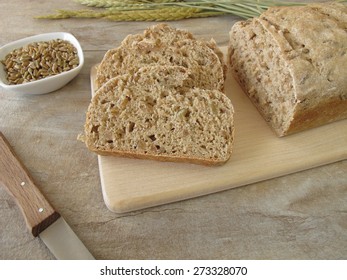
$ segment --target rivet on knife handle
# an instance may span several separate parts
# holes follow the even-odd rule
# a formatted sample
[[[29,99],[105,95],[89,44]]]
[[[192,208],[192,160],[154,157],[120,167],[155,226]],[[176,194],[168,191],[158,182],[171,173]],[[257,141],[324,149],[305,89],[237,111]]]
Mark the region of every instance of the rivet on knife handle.
[[[60,216],[54,209],[34,184],[33,180],[24,166],[17,157],[10,145],[1,132],[0,133],[0,182],[14,198],[21,210],[25,219],[27,226],[31,232],[36,237],[41,232],[58,219]]]

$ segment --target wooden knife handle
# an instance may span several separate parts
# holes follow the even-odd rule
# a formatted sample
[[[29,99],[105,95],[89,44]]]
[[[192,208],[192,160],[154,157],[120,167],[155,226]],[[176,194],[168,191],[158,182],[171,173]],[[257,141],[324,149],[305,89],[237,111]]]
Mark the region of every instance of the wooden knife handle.
[[[20,161],[11,147],[4,135],[0,131],[0,183],[5,187],[9,194],[13,196],[17,204],[20,208],[25,219],[27,226],[32,234],[36,237],[41,232],[58,219],[60,216],[54,209],[35,185],[29,173],[25,167]]]

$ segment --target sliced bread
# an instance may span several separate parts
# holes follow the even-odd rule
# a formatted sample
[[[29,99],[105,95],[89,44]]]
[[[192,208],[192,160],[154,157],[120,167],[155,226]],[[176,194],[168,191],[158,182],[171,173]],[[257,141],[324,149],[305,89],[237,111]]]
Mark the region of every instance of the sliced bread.
[[[191,86],[194,82],[188,69],[178,66],[162,66],[141,67],[137,72],[126,74],[112,78],[99,89],[93,98],[87,112],[84,135],[80,138],[90,150],[102,155],[114,155],[137,158],[153,159],[163,161],[186,162],[209,165],[215,165],[225,163],[231,156],[234,132],[233,119],[233,108],[231,102],[226,95],[217,90],[200,89]]]

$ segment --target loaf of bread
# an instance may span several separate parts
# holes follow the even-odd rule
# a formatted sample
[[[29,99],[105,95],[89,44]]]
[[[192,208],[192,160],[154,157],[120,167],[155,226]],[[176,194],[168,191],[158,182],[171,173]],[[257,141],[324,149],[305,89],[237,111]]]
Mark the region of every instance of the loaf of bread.
[[[234,130],[233,121],[233,108],[230,100],[225,94],[217,90],[203,89],[193,86],[198,82],[188,68],[177,66],[166,66],[156,65],[139,68],[135,73],[123,74],[109,80],[99,89],[93,98],[87,112],[84,135],[80,138],[90,150],[102,155],[114,155],[137,158],[153,159],[163,161],[186,162],[209,165],[217,165],[226,162],[230,157],[232,150]]]
[[[233,74],[262,115],[278,136],[283,136],[298,132],[332,122],[347,118],[347,6],[339,3],[323,3],[304,6],[271,8],[257,18],[236,23],[230,31],[230,43],[228,57]]]
[[[208,42],[195,39],[191,33],[181,30],[173,28],[165,24],[158,24],[145,30],[143,34],[128,35],[123,41],[119,47],[109,50],[105,55],[97,70],[96,81],[96,87],[99,88],[107,81],[112,78],[127,73],[134,73],[140,68],[144,66],[155,65],[175,65],[185,67],[189,69],[191,73],[199,82],[198,86],[201,88],[223,90],[224,84],[225,71],[226,67],[223,61],[223,55],[213,40]]]

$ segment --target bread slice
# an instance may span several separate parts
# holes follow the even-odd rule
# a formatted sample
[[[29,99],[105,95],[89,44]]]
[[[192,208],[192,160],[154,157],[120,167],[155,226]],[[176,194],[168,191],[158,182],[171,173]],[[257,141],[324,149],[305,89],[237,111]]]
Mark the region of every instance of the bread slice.
[[[278,136],[284,136],[335,121],[347,118],[347,6],[339,3],[322,3],[298,7],[281,7],[271,8],[258,18],[236,23],[230,31],[229,59],[234,75],[259,111]]]
[[[194,82],[190,72],[186,68],[177,66],[154,66],[140,68],[135,74],[125,74],[111,79],[101,87],[93,98],[87,112],[84,136],[80,137],[90,150],[102,155],[113,155],[137,158],[151,159],[163,161],[186,162],[209,165],[221,164],[227,161],[231,155],[234,131],[233,120],[233,108],[231,102],[226,95],[217,90],[210,90],[191,87]]]
[[[145,30],[143,34],[129,35],[125,38],[119,47],[111,50],[107,51],[97,70],[96,81],[96,88],[100,87],[108,80],[119,75],[127,73],[134,73],[141,67],[152,65],[175,65],[188,68],[195,78],[200,81],[199,87],[201,88],[222,90],[224,86],[225,71],[226,67],[223,60],[223,55],[213,40],[208,42],[196,40],[191,33],[181,30],[173,28],[165,24],[158,24]]]

